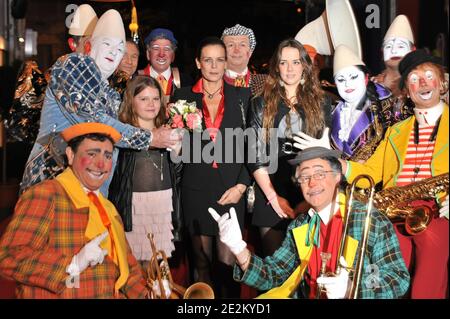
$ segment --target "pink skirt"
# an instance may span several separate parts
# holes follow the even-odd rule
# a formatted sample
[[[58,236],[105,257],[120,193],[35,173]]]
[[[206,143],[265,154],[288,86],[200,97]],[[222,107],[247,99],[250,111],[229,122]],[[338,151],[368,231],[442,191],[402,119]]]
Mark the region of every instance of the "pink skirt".
[[[150,260],[153,254],[147,234],[151,232],[154,236],[154,240],[157,250],[161,250],[165,252],[166,256],[169,258],[175,248],[173,241],[172,210],[173,212],[172,199],[172,189],[149,192],[133,192],[132,199],[132,231],[125,233],[133,254],[137,260]]]

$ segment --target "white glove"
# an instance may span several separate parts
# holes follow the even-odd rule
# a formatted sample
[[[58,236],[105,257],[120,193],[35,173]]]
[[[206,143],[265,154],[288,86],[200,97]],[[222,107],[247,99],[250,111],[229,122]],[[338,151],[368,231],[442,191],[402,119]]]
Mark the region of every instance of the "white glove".
[[[346,268],[347,264],[343,256],[340,256],[340,263],[342,267],[339,275],[332,277],[320,276],[317,280],[317,284],[323,285],[327,295],[328,299],[341,299],[345,298],[349,282],[349,273]]]
[[[207,209],[211,215],[218,224],[220,240],[226,245],[227,245],[233,254],[237,255],[244,250],[247,245],[245,241],[243,241],[242,236],[235,209],[232,207],[229,213],[225,213],[225,214],[221,216],[211,207]]]
[[[169,280],[166,279],[162,279],[163,288],[164,288],[165,295],[164,299],[169,299],[169,298],[171,294],[171,290]],[[151,287],[153,292],[156,296],[161,298],[161,291],[159,287],[159,281],[155,280],[152,285],[152,287]]]
[[[301,150],[303,150],[307,148],[320,146],[329,149],[331,149],[329,137],[329,128],[325,126],[324,131],[322,137],[319,139],[314,138],[302,132],[297,133],[293,135],[293,138],[295,142],[293,146]]]
[[[449,219],[449,195],[447,195],[445,199],[442,203],[442,205],[440,209],[439,210],[439,217],[444,217],[448,219]]]
[[[99,247],[100,243],[108,236],[108,230],[93,239],[82,248],[79,253],[73,256],[71,263],[67,268],[66,272],[73,276],[79,275],[82,272],[89,266],[94,266],[103,262],[104,258],[108,253],[107,251]]]

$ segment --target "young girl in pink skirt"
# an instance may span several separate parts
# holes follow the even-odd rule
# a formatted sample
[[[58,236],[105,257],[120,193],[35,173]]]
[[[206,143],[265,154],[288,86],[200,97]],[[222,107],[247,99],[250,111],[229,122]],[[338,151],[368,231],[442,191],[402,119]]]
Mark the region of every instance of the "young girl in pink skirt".
[[[112,182],[110,187],[109,198],[116,206],[123,220],[126,236],[135,257],[146,268],[146,261],[150,260],[153,254],[147,234],[153,233],[157,250],[163,250],[169,259],[175,249],[174,240],[179,240],[182,222],[179,201],[179,193],[176,187],[181,166],[170,162],[170,153],[165,149],[150,149],[137,150],[120,149],[118,161]],[[150,130],[160,127],[166,123],[166,108],[161,98],[161,89],[157,81],[150,77],[144,76],[136,76],[128,83],[119,115],[121,121],[138,127]]]

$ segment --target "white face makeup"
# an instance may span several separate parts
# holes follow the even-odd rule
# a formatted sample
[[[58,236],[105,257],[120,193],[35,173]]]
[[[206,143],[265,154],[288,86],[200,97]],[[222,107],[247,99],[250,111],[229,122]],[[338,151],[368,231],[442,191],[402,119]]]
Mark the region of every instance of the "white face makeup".
[[[125,44],[123,40],[118,38],[110,37],[104,37],[100,36],[91,40],[91,48],[90,57],[94,59],[101,72],[103,80],[109,78],[116,69],[121,61],[125,51]]]
[[[335,82],[340,96],[345,102],[353,105],[358,103],[365,96],[366,90],[366,81],[364,72],[363,72],[355,66],[349,66],[340,70],[335,76]]]
[[[395,38],[390,38],[385,41],[383,45],[383,53],[384,61],[395,60],[401,60],[405,55],[411,51],[411,47],[410,43],[407,39],[399,37]]]

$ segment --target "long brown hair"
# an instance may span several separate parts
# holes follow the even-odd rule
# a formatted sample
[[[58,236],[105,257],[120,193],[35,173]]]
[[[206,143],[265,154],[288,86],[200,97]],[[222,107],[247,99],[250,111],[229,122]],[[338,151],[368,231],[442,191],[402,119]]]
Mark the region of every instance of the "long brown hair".
[[[138,119],[133,107],[133,101],[134,97],[148,87],[155,88],[158,90],[159,96],[161,100],[161,106],[158,114],[155,120],[155,127],[159,127],[166,123],[166,106],[162,98],[162,91],[160,86],[158,82],[153,78],[148,76],[144,76],[138,75],[131,79],[127,84],[126,90],[124,93],[124,97],[119,113],[119,120],[124,123],[139,127]]]
[[[282,50],[287,47],[291,47],[297,49],[300,54],[300,61],[303,67],[302,79],[304,79],[304,84],[299,84],[297,88],[296,95],[298,103],[295,107],[300,107],[305,115],[305,133],[311,136],[318,138],[325,124],[321,103],[324,95],[319,82],[317,75],[314,71],[312,62],[306,51],[301,43],[294,39],[286,39],[280,43],[276,51],[271,58],[269,66],[269,75],[266,81],[262,95],[265,101],[265,105],[263,121],[263,127],[266,134],[266,138],[269,138],[269,129],[273,127],[274,123],[274,119],[278,111],[278,104],[282,101],[288,104],[289,102],[287,98],[285,90],[281,83],[281,79],[279,71],[279,66]]]

